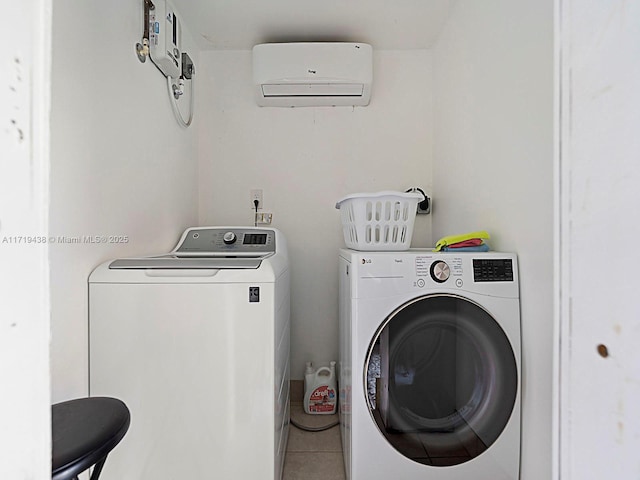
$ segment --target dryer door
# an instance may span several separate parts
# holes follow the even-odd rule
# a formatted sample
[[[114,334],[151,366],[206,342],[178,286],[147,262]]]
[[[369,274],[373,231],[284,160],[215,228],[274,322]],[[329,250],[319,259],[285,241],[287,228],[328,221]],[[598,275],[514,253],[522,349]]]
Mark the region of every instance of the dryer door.
[[[514,409],[519,383],[516,359],[508,338],[496,320],[485,310],[475,303],[462,297],[450,295],[430,295],[415,299],[399,308],[388,317],[377,332],[370,345],[366,360],[365,370],[369,409],[376,424],[389,443],[403,455],[419,463],[436,466],[448,466],[463,463],[480,455],[494,443],[506,426]]]

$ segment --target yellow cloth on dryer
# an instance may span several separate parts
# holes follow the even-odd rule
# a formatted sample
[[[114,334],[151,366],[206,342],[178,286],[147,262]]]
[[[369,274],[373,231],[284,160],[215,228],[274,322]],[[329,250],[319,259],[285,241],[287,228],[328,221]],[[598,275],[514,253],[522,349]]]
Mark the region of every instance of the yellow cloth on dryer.
[[[441,251],[443,247],[444,247],[467,240],[474,239],[489,239],[490,235],[485,231],[477,231],[468,233],[453,235],[443,237],[437,242],[435,247],[432,251]]]

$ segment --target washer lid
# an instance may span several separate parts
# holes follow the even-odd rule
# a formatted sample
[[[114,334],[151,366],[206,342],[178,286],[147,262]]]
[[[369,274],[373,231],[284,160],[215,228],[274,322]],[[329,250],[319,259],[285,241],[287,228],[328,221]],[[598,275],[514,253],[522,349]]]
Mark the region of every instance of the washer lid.
[[[260,267],[262,260],[276,253],[276,239],[275,231],[271,229],[242,227],[192,227],[185,231],[175,248],[169,254],[149,257],[117,259],[109,264],[109,269],[256,269]]]
[[[163,255],[165,256],[138,258],[127,258],[115,260],[109,264],[109,269],[257,269],[265,256],[254,258],[245,257],[239,258],[215,257],[181,257],[173,255]]]

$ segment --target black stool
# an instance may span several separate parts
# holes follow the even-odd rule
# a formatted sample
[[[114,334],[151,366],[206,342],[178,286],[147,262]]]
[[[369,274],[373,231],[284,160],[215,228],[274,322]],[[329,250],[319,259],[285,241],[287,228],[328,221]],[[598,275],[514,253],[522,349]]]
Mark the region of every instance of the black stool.
[[[93,397],[72,400],[52,405],[52,480],[74,480],[82,472],[95,465],[92,475],[90,480],[97,480],[109,453],[121,440],[128,430],[130,423],[130,413],[126,405],[118,399],[106,397]]]

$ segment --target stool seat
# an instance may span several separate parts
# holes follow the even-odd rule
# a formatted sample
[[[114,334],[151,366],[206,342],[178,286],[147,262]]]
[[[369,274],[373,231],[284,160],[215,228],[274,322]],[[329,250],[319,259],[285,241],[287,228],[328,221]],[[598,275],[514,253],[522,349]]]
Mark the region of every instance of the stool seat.
[[[72,400],[52,405],[52,480],[66,480],[76,478],[78,474],[95,465],[91,480],[97,479],[108,454],[122,439],[128,430],[130,423],[130,413],[126,405],[118,399],[107,397],[92,397]]]

